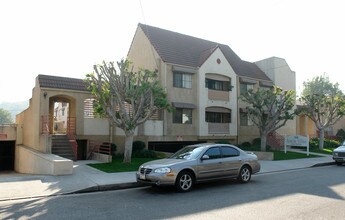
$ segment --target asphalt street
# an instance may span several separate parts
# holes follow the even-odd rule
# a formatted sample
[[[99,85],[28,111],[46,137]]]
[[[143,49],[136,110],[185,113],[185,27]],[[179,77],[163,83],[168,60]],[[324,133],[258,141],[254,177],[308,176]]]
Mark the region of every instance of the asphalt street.
[[[337,166],[319,167],[257,175],[253,176],[251,182],[247,184],[241,184],[233,180],[221,181],[197,185],[190,193],[178,193],[172,188],[149,187],[121,190],[48,197],[37,199],[16,200],[0,202],[0,219],[199,219],[334,219],[343,219],[345,215],[345,166]]]

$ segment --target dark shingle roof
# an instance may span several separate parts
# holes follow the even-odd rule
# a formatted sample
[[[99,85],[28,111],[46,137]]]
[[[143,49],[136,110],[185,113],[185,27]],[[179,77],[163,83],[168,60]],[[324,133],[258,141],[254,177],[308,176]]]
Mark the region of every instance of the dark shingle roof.
[[[256,64],[242,60],[229,46],[222,44],[174,32],[142,24],[137,25],[142,29],[149,40],[164,62],[167,62],[172,64],[183,65],[193,67],[200,67],[203,63],[213,52],[218,47],[219,47],[234,70],[239,76],[249,77],[258,79],[271,81],[264,72],[257,67]]]
[[[46,75],[38,75],[38,79],[39,85],[41,88],[47,88],[64,89],[71,90],[84,91],[88,91],[86,83],[81,79],[71,78],[54,76]]]

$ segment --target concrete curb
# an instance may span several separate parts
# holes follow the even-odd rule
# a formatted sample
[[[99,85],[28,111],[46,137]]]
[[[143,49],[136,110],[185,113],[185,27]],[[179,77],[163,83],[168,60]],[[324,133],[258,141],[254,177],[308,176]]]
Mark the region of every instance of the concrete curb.
[[[293,168],[289,169],[281,170],[272,171],[262,172],[257,173],[253,175],[259,175],[275,173],[289,171],[305,169],[317,167],[328,166],[337,164],[334,162],[325,162],[323,163],[319,163],[312,165],[308,167]]]
[[[334,165],[337,163],[333,162],[326,162],[324,163],[320,163],[310,166],[313,167],[318,167],[325,166]]]
[[[71,193],[67,193],[67,194],[71,194],[86,193],[102,191],[117,190],[133,188],[144,187],[145,185],[135,182],[129,182],[127,183],[110,184],[104,185],[99,185],[83,189],[75,191]]]

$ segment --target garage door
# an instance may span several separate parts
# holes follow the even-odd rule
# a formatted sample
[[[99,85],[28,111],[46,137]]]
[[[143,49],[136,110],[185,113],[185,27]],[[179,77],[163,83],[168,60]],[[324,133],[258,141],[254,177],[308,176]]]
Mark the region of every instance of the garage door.
[[[0,171],[3,171],[14,170],[14,166],[15,150],[15,141],[0,141]]]

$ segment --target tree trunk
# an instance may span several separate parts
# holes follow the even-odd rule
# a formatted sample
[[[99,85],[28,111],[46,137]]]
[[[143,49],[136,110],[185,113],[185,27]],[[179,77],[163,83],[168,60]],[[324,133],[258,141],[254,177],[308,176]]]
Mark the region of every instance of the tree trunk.
[[[126,138],[125,139],[125,143],[124,158],[123,163],[131,163],[132,149],[133,139],[134,135],[134,131],[125,131]]]
[[[266,151],[266,146],[267,138],[267,134],[261,134],[261,151]]]
[[[323,128],[319,130],[319,149],[322,150],[323,150],[324,144],[324,128]]]

